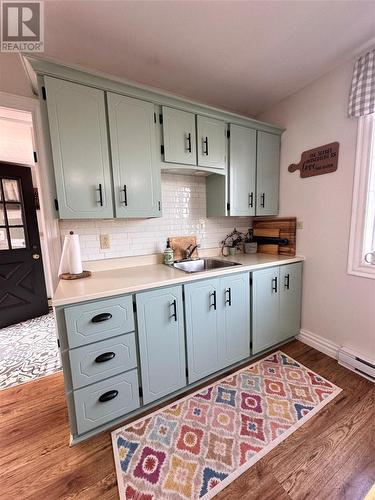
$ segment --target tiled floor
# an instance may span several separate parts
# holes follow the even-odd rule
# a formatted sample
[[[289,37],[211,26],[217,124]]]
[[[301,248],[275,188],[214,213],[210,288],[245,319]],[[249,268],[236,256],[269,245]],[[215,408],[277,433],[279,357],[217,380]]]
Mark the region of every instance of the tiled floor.
[[[4,389],[54,373],[61,369],[61,365],[55,330],[55,321],[52,313],[47,315],[29,320],[28,321],[0,329],[0,390]]]

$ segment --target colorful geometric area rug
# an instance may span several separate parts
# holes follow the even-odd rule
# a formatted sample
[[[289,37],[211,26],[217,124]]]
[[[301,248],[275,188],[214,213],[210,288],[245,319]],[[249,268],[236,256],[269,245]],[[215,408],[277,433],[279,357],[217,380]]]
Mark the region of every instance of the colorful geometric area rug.
[[[262,457],[290,435],[338,395],[341,389],[280,351],[273,354],[163,408],[112,432],[112,438],[120,499],[132,500],[162,500],[210,499],[253,465]]]

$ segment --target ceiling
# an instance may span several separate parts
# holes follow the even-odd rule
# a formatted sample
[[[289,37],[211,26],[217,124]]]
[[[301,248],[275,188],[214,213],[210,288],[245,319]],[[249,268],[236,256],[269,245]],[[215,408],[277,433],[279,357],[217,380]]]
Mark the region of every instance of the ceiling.
[[[45,56],[56,58],[67,63],[79,65],[166,90],[208,104],[250,116],[254,116],[307,85],[353,54],[354,50],[375,36],[375,2],[371,1],[185,1],[66,1],[46,0],[45,5]]]

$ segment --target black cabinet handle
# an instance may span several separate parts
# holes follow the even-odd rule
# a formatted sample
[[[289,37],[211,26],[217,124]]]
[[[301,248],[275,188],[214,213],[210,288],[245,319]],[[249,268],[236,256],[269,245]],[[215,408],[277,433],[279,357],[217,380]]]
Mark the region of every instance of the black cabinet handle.
[[[170,318],[174,318],[175,322],[177,322],[177,307],[176,298],[171,304],[171,305],[173,308],[173,312],[171,316],[170,317]]]
[[[216,291],[215,291],[211,293],[210,292],[210,297],[213,297],[214,300],[212,304],[211,302],[209,308],[214,307],[214,309],[215,311],[217,307],[216,300]]]
[[[96,363],[101,363],[106,362],[114,358],[115,357],[115,353],[113,352],[106,352],[96,357],[95,360]]]
[[[94,323],[99,323],[105,321],[106,321],[112,318],[112,314],[110,313],[100,313],[92,318],[91,321]]]
[[[252,208],[253,208],[253,198],[254,196],[252,191],[250,194],[249,192],[249,207]]]
[[[99,190],[99,202],[100,206],[103,206],[103,197],[102,188],[102,184],[99,184],[99,186],[97,190],[98,192]]]
[[[111,390],[101,395],[98,400],[100,401],[98,402],[107,402],[117,397],[118,393],[118,390]]]
[[[187,136],[188,146],[187,145],[187,150],[190,154],[192,151],[191,135],[190,131]]]
[[[265,206],[265,193],[262,193],[260,199],[261,197],[260,205],[263,209]]]
[[[127,205],[127,187],[125,184],[123,187],[124,198],[123,202],[126,207]]]
[[[289,290],[290,288],[290,277],[289,273],[285,275],[284,281],[284,285],[285,289]]]
[[[277,277],[276,277],[272,279],[272,292],[273,290],[276,294],[278,290],[278,281]]]
[[[209,152],[208,143],[208,138],[207,135],[203,141],[203,154],[208,156]]]
[[[229,288],[225,290],[225,295],[229,294],[228,295],[228,299],[224,300],[226,301],[224,302],[230,306],[232,305],[231,288],[229,286]]]

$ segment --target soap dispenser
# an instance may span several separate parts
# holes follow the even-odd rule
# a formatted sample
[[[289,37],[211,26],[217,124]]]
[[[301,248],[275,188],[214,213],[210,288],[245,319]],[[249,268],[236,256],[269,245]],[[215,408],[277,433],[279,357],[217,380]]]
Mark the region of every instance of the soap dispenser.
[[[168,265],[172,265],[174,260],[174,255],[173,250],[170,246],[170,241],[168,237],[166,247],[164,251],[164,264]]]

